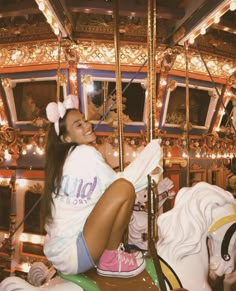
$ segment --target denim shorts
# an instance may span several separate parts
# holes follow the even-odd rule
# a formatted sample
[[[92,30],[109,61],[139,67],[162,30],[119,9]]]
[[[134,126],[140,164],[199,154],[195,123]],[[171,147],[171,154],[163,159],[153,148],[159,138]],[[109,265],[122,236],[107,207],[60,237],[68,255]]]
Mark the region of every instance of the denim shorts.
[[[78,237],[77,242],[77,247],[78,265],[78,273],[82,273],[87,271],[92,268],[96,266],[91,256],[87,246],[86,242],[84,238],[83,232],[81,232]]]

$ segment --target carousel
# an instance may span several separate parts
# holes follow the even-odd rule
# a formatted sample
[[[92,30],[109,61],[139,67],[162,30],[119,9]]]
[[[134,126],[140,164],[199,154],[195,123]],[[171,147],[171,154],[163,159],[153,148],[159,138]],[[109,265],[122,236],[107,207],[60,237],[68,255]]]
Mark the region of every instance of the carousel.
[[[66,1],[34,0],[56,36],[56,41],[46,42],[19,43],[15,49],[0,44],[1,89],[0,94],[1,146],[0,176],[1,180],[0,201],[0,291],[67,290],[104,291],[120,290],[201,291],[233,291],[236,285],[236,207],[234,178],[236,174],[235,160],[236,146],[235,134],[236,116],[235,105],[236,84],[235,57],[229,58],[222,64],[224,57],[202,52],[199,47],[203,47],[201,36],[205,26],[180,26],[173,36],[169,46],[159,45],[158,22],[160,12],[159,1],[146,0],[146,44],[125,44],[121,41],[124,25],[120,16],[123,12],[123,1],[103,1],[110,4],[111,11],[106,16],[106,25],[112,25],[113,42],[96,43],[90,40],[81,40],[73,35],[71,23],[68,19]],[[52,101],[62,102],[68,93],[78,97],[81,111],[92,124],[97,137],[97,147],[109,164],[120,172],[140,158],[140,152],[150,142],[157,140],[160,147],[156,149],[156,161],[157,175],[147,175],[148,187],[137,192],[133,212],[124,241],[126,251],[140,250],[145,258],[146,266],[144,271],[136,277],[125,279],[99,276],[95,268],[79,275],[66,275],[57,271],[42,253],[45,233],[40,221],[40,204],[43,186],[43,157],[48,125],[45,115],[45,105]],[[206,22],[209,28],[213,24],[214,16],[223,17],[225,13],[236,9],[236,2],[231,0],[217,1],[217,8],[208,7],[209,3],[201,3],[208,11]],[[126,72],[122,72],[126,58],[133,61],[133,70],[127,65]],[[181,7],[192,1],[176,1]],[[133,92],[137,99],[132,100],[126,92]],[[73,12],[81,12],[73,2]],[[132,25],[137,25],[132,13]],[[196,10],[200,17],[201,7]],[[194,20],[189,17],[187,24]],[[215,26],[219,27],[219,22],[214,22]],[[131,51],[133,56],[126,57]],[[202,75],[198,80],[193,77]],[[108,57],[110,66],[106,64]],[[197,44],[193,47],[194,39]],[[41,94],[38,99],[37,92]]]

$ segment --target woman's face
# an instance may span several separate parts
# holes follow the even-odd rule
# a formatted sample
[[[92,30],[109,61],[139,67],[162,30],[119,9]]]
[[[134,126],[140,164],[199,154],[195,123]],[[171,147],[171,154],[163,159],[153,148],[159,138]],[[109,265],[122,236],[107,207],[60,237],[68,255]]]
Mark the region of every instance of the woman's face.
[[[72,110],[67,114],[66,118],[67,136],[65,137],[65,141],[67,142],[81,144],[88,144],[93,142],[96,140],[96,136],[92,130],[92,125],[84,120],[84,116],[78,111],[80,110]]]

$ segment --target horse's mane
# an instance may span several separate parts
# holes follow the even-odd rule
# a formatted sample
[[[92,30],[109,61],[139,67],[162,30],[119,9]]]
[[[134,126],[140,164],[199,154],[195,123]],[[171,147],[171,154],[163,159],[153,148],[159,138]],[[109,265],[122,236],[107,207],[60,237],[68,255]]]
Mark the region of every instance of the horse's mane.
[[[201,248],[201,240],[204,235],[206,235],[208,229],[212,223],[212,210],[229,203],[231,204],[235,202],[233,195],[229,192],[224,190],[220,187],[203,182],[201,182],[191,187],[187,187],[183,188],[177,193],[174,208],[167,212],[162,214],[158,218],[158,235],[159,239],[157,245],[157,250],[161,256],[164,252],[166,257],[171,257],[175,256],[176,261],[189,254],[198,253]]]

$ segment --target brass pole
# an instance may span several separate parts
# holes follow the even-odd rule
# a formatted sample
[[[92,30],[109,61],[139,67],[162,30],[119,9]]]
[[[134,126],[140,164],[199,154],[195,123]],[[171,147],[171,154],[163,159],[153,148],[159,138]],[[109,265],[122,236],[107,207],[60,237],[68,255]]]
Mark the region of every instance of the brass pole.
[[[148,125],[148,141],[150,141],[154,138],[155,122],[155,107],[154,105],[156,101],[156,62],[155,58],[156,46],[156,1],[150,0],[148,2],[148,34],[147,38],[148,46],[148,87],[147,85],[148,91],[148,102],[149,106]],[[151,212],[151,222],[149,225],[149,234],[151,238],[156,238],[156,219],[154,219],[155,215],[156,215],[155,211],[154,200],[151,196],[149,200],[151,204],[152,204],[150,208]]]
[[[156,99],[156,1],[150,0],[148,2],[148,33],[147,37],[148,49],[148,87],[147,85],[148,91],[149,113],[148,126],[147,124],[148,131],[147,129],[148,135],[148,141],[150,141],[154,138],[155,120],[155,113],[156,105],[155,107]]]
[[[155,129],[156,107],[156,41],[157,37],[156,32],[157,31],[156,24],[156,0],[148,0],[148,33],[147,37],[148,51],[148,78],[147,76],[148,84],[148,98],[149,118],[147,127],[148,139],[150,142],[155,136]],[[163,274],[155,245],[157,237],[157,226],[156,221],[157,209],[158,209],[155,197],[153,181],[152,182],[149,174],[148,176],[148,246],[149,252],[153,260],[159,283],[160,289],[162,291],[166,291],[166,287]]]
[[[186,155],[187,165],[186,170],[187,168],[186,179],[186,186],[189,187],[190,185],[190,159],[189,154],[190,156],[189,145],[189,139],[190,121],[190,115],[189,92],[189,61],[188,48],[188,44],[186,41],[184,45],[185,47],[185,53],[186,71],[186,123],[184,127],[185,134],[186,148]]]
[[[57,68],[57,85],[56,100],[57,102],[61,101],[60,98],[60,91],[61,75],[61,34],[58,39],[58,51]]]
[[[106,106],[108,99],[107,101],[108,91],[108,81],[103,81],[102,83],[103,89],[102,87],[103,91],[103,116],[105,115],[106,111]]]
[[[117,103],[118,125],[118,129],[119,151],[119,163],[120,171],[124,171],[124,167],[123,140],[123,121],[122,114],[123,116],[122,107],[122,91],[121,80],[120,61],[120,57],[119,36],[119,0],[115,0],[114,3],[113,9],[114,23],[114,37],[115,57],[115,61],[116,65],[115,69],[116,77],[116,97]]]

